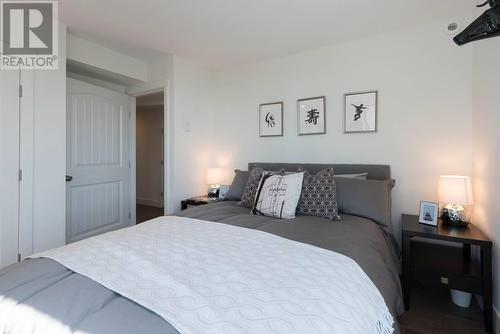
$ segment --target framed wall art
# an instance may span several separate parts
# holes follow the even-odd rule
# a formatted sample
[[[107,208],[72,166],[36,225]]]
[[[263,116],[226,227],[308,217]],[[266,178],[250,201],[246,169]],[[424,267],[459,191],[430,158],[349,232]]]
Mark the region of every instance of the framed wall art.
[[[276,103],[259,104],[259,137],[268,137],[283,136],[283,102],[274,102]]]
[[[377,131],[377,107],[378,91],[367,91],[369,92],[350,93],[345,95],[344,126],[344,133],[350,133],[375,132]]]
[[[323,97],[318,97],[298,100],[297,106],[298,110],[298,135],[326,134],[326,113],[325,111],[326,97],[322,96]]]

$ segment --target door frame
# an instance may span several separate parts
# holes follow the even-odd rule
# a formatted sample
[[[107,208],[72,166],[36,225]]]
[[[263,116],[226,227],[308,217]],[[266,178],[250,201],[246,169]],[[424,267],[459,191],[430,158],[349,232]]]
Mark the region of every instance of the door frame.
[[[164,214],[166,215],[174,212],[175,205],[172,201],[173,170],[172,166],[173,148],[173,117],[170,102],[170,84],[169,80],[149,82],[130,87],[125,93],[133,97],[131,103],[131,133],[130,149],[131,165],[131,221],[136,224],[136,132],[136,97],[163,92],[164,96],[164,118],[164,122],[163,127],[164,131],[163,154],[164,161],[163,168],[163,195]]]
[[[19,185],[19,236],[18,234],[20,260],[24,259],[28,256],[33,254],[34,248],[33,240],[34,234],[33,230],[34,216],[33,208],[34,202],[34,195],[33,191],[34,181],[34,144],[35,122],[34,87],[36,74],[34,70],[22,70],[20,76],[20,83],[23,87],[20,99],[20,136],[19,147],[20,151],[19,168],[22,172],[22,176]]]
[[[11,138],[15,143],[17,151],[15,159],[17,166],[18,177],[15,191],[11,191],[10,196],[16,196],[16,237],[15,242],[17,256],[12,258],[12,263],[20,261],[33,253],[33,190],[34,156],[34,131],[35,127],[34,110],[34,70],[15,70],[12,74],[17,77],[15,84],[16,89],[15,98],[17,102],[15,113],[16,113],[16,138]],[[4,265],[3,258],[2,249],[0,246],[0,268]],[[0,242],[2,242],[3,235],[0,227]]]

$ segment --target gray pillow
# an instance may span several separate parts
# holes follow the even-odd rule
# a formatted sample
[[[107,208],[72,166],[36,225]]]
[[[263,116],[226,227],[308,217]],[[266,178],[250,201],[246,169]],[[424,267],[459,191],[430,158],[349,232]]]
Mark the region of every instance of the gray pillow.
[[[224,197],[225,200],[238,201],[240,201],[245,187],[249,177],[250,173],[247,171],[235,170],[235,175],[228,191]]]
[[[312,175],[306,171],[304,177],[302,192],[297,208],[297,214],[303,215],[323,217],[333,220],[339,220],[340,218],[338,214],[337,199],[336,182],[333,169],[329,168],[321,171],[314,175]]]
[[[381,225],[387,231],[392,232],[391,211],[391,191],[395,182],[391,180],[382,181],[376,180],[363,180],[352,178],[336,178],[337,191],[338,209],[340,213],[355,215],[370,219]]]
[[[245,207],[251,208],[253,205],[257,189],[260,181],[264,172],[263,168],[258,167],[254,167],[251,171],[241,197],[241,201],[239,204]]]

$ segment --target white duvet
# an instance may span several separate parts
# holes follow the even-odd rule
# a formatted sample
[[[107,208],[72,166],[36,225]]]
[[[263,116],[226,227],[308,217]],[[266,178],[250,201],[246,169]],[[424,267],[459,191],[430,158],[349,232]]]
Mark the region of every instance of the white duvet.
[[[378,333],[387,334],[393,332],[393,320],[380,293],[358,264],[346,256],[309,245],[289,240],[261,231],[179,217],[162,217],[136,226],[98,236],[33,256],[50,258],[153,311],[162,317],[183,334],[200,333],[206,334],[273,333]]]

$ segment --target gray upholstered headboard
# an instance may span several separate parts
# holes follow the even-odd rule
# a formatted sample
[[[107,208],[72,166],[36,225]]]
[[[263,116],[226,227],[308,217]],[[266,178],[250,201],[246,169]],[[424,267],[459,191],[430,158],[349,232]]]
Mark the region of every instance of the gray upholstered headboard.
[[[377,165],[355,164],[320,164],[298,163],[257,163],[253,162],[248,164],[248,171],[252,170],[253,167],[258,166],[266,170],[276,171],[283,169],[287,171],[298,171],[299,166],[313,174],[327,168],[333,168],[336,174],[347,174],[368,173],[368,179],[373,180],[391,180],[391,169],[389,165]]]

